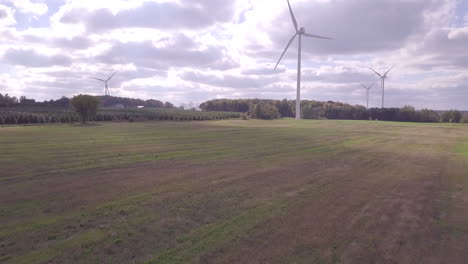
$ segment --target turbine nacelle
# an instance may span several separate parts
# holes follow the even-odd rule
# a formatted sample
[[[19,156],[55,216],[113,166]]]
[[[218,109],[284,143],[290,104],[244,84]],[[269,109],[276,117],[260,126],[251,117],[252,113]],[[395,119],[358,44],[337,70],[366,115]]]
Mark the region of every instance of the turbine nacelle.
[[[382,95],[382,108],[384,108],[384,97],[385,83],[385,79],[389,78],[388,77],[387,74],[392,70],[394,66],[391,67],[391,68],[387,70],[384,74],[381,74],[376,71],[371,67],[370,69],[381,79]]]
[[[110,95],[110,92],[108,87],[108,83],[113,77],[117,72],[114,72],[110,77],[104,80],[105,79],[103,79],[92,77],[90,78],[103,82],[105,85],[105,94],[106,96]]]
[[[297,34],[301,34],[305,33],[305,29],[306,28],[302,27],[298,30],[297,29]]]

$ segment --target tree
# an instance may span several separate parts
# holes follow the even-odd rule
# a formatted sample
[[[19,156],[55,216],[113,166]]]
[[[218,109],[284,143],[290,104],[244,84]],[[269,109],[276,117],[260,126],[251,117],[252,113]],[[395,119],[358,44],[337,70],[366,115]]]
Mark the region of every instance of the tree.
[[[171,103],[169,102],[165,102],[164,104],[164,108],[172,109],[176,107]]]
[[[312,103],[307,103],[309,104],[305,104],[302,111],[302,118],[307,119],[320,119],[324,117],[323,109],[321,105],[314,104]]]
[[[278,109],[282,117],[294,117],[293,112],[290,105],[287,100],[288,99],[283,99],[282,101],[278,103]]]
[[[75,96],[71,99],[71,103],[74,108],[79,114],[83,123],[85,123],[89,120],[96,115],[97,109],[100,102],[99,101],[96,97],[88,95],[83,95],[79,94],[81,95]]]
[[[254,105],[253,106],[250,115],[252,118],[259,119],[265,119],[269,120],[273,119],[280,118],[280,114],[277,107],[267,103],[261,102]]]
[[[422,110],[418,112],[419,120],[419,122],[432,122],[437,123],[435,122],[440,122],[440,117],[438,113],[432,110],[428,109],[422,109]]]
[[[463,116],[461,112],[457,110],[451,110],[443,113],[441,119],[442,117],[442,122],[458,123],[462,121]]]
[[[407,105],[401,108],[400,107],[400,111],[398,121],[409,122],[413,122],[417,121],[417,113],[414,107]]]

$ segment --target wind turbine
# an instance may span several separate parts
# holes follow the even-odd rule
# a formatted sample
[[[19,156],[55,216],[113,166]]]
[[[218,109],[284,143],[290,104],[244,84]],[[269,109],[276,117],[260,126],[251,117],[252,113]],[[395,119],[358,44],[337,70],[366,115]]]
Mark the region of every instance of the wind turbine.
[[[288,43],[277,63],[275,67],[275,70],[286,52],[296,36],[299,36],[298,45],[298,60],[297,81],[297,85],[296,108],[296,120],[300,120],[300,105],[301,101],[300,96],[301,71],[301,48],[302,36],[314,38],[327,39],[332,39],[330,38],[306,33],[304,27],[298,28],[298,25],[290,4],[288,0],[287,0],[290,13],[294,27],[295,33]]]
[[[114,72],[109,78],[105,80],[103,79],[92,77],[91,78],[105,83],[105,95],[108,96],[110,95],[110,91],[108,87],[108,83],[110,80],[117,72]]]
[[[382,95],[382,108],[384,108],[384,94],[385,90],[384,92],[385,86],[385,79],[388,78],[387,75],[392,69],[394,67],[392,66],[389,70],[382,75],[377,72],[372,68],[370,68],[373,72],[381,78]]]
[[[369,86],[365,86],[364,84],[360,83],[366,90],[366,94],[367,104],[366,108],[368,109],[369,107],[369,92],[371,88],[376,84],[374,82],[373,84]]]

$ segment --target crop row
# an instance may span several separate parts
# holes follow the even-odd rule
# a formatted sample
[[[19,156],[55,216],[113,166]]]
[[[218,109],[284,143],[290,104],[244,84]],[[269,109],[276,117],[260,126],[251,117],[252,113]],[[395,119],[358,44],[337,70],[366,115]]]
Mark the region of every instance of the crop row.
[[[95,121],[120,121],[127,120],[131,122],[135,121],[156,120],[169,120],[180,121],[203,120],[213,120],[220,119],[239,118],[240,113],[226,112],[205,112],[184,110],[162,109],[100,109],[93,119]],[[60,112],[43,112],[19,111],[0,111],[0,124],[18,124],[51,123],[64,123],[79,122],[80,118],[78,114],[70,111]]]

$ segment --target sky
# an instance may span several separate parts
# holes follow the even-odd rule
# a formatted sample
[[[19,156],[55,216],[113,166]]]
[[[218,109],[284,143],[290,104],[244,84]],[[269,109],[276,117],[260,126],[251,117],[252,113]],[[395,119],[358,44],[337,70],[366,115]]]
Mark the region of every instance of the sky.
[[[274,67],[294,31],[286,0],[4,0],[0,0],[0,93],[45,100],[80,94],[104,95],[104,85],[90,77],[105,78],[118,71],[109,84],[111,95],[147,99],[151,98],[181,104],[198,104],[209,99],[234,98],[296,99],[297,41],[292,44],[276,71]],[[369,85],[376,82],[370,93],[370,106],[380,106],[382,92],[379,79],[368,67],[383,73],[394,65],[385,86],[386,107],[414,106],[419,108],[468,110],[468,0],[289,0],[299,25],[309,33],[333,38],[333,40],[302,38],[302,99],[325,101],[329,100],[364,105],[366,92],[359,82]]]

